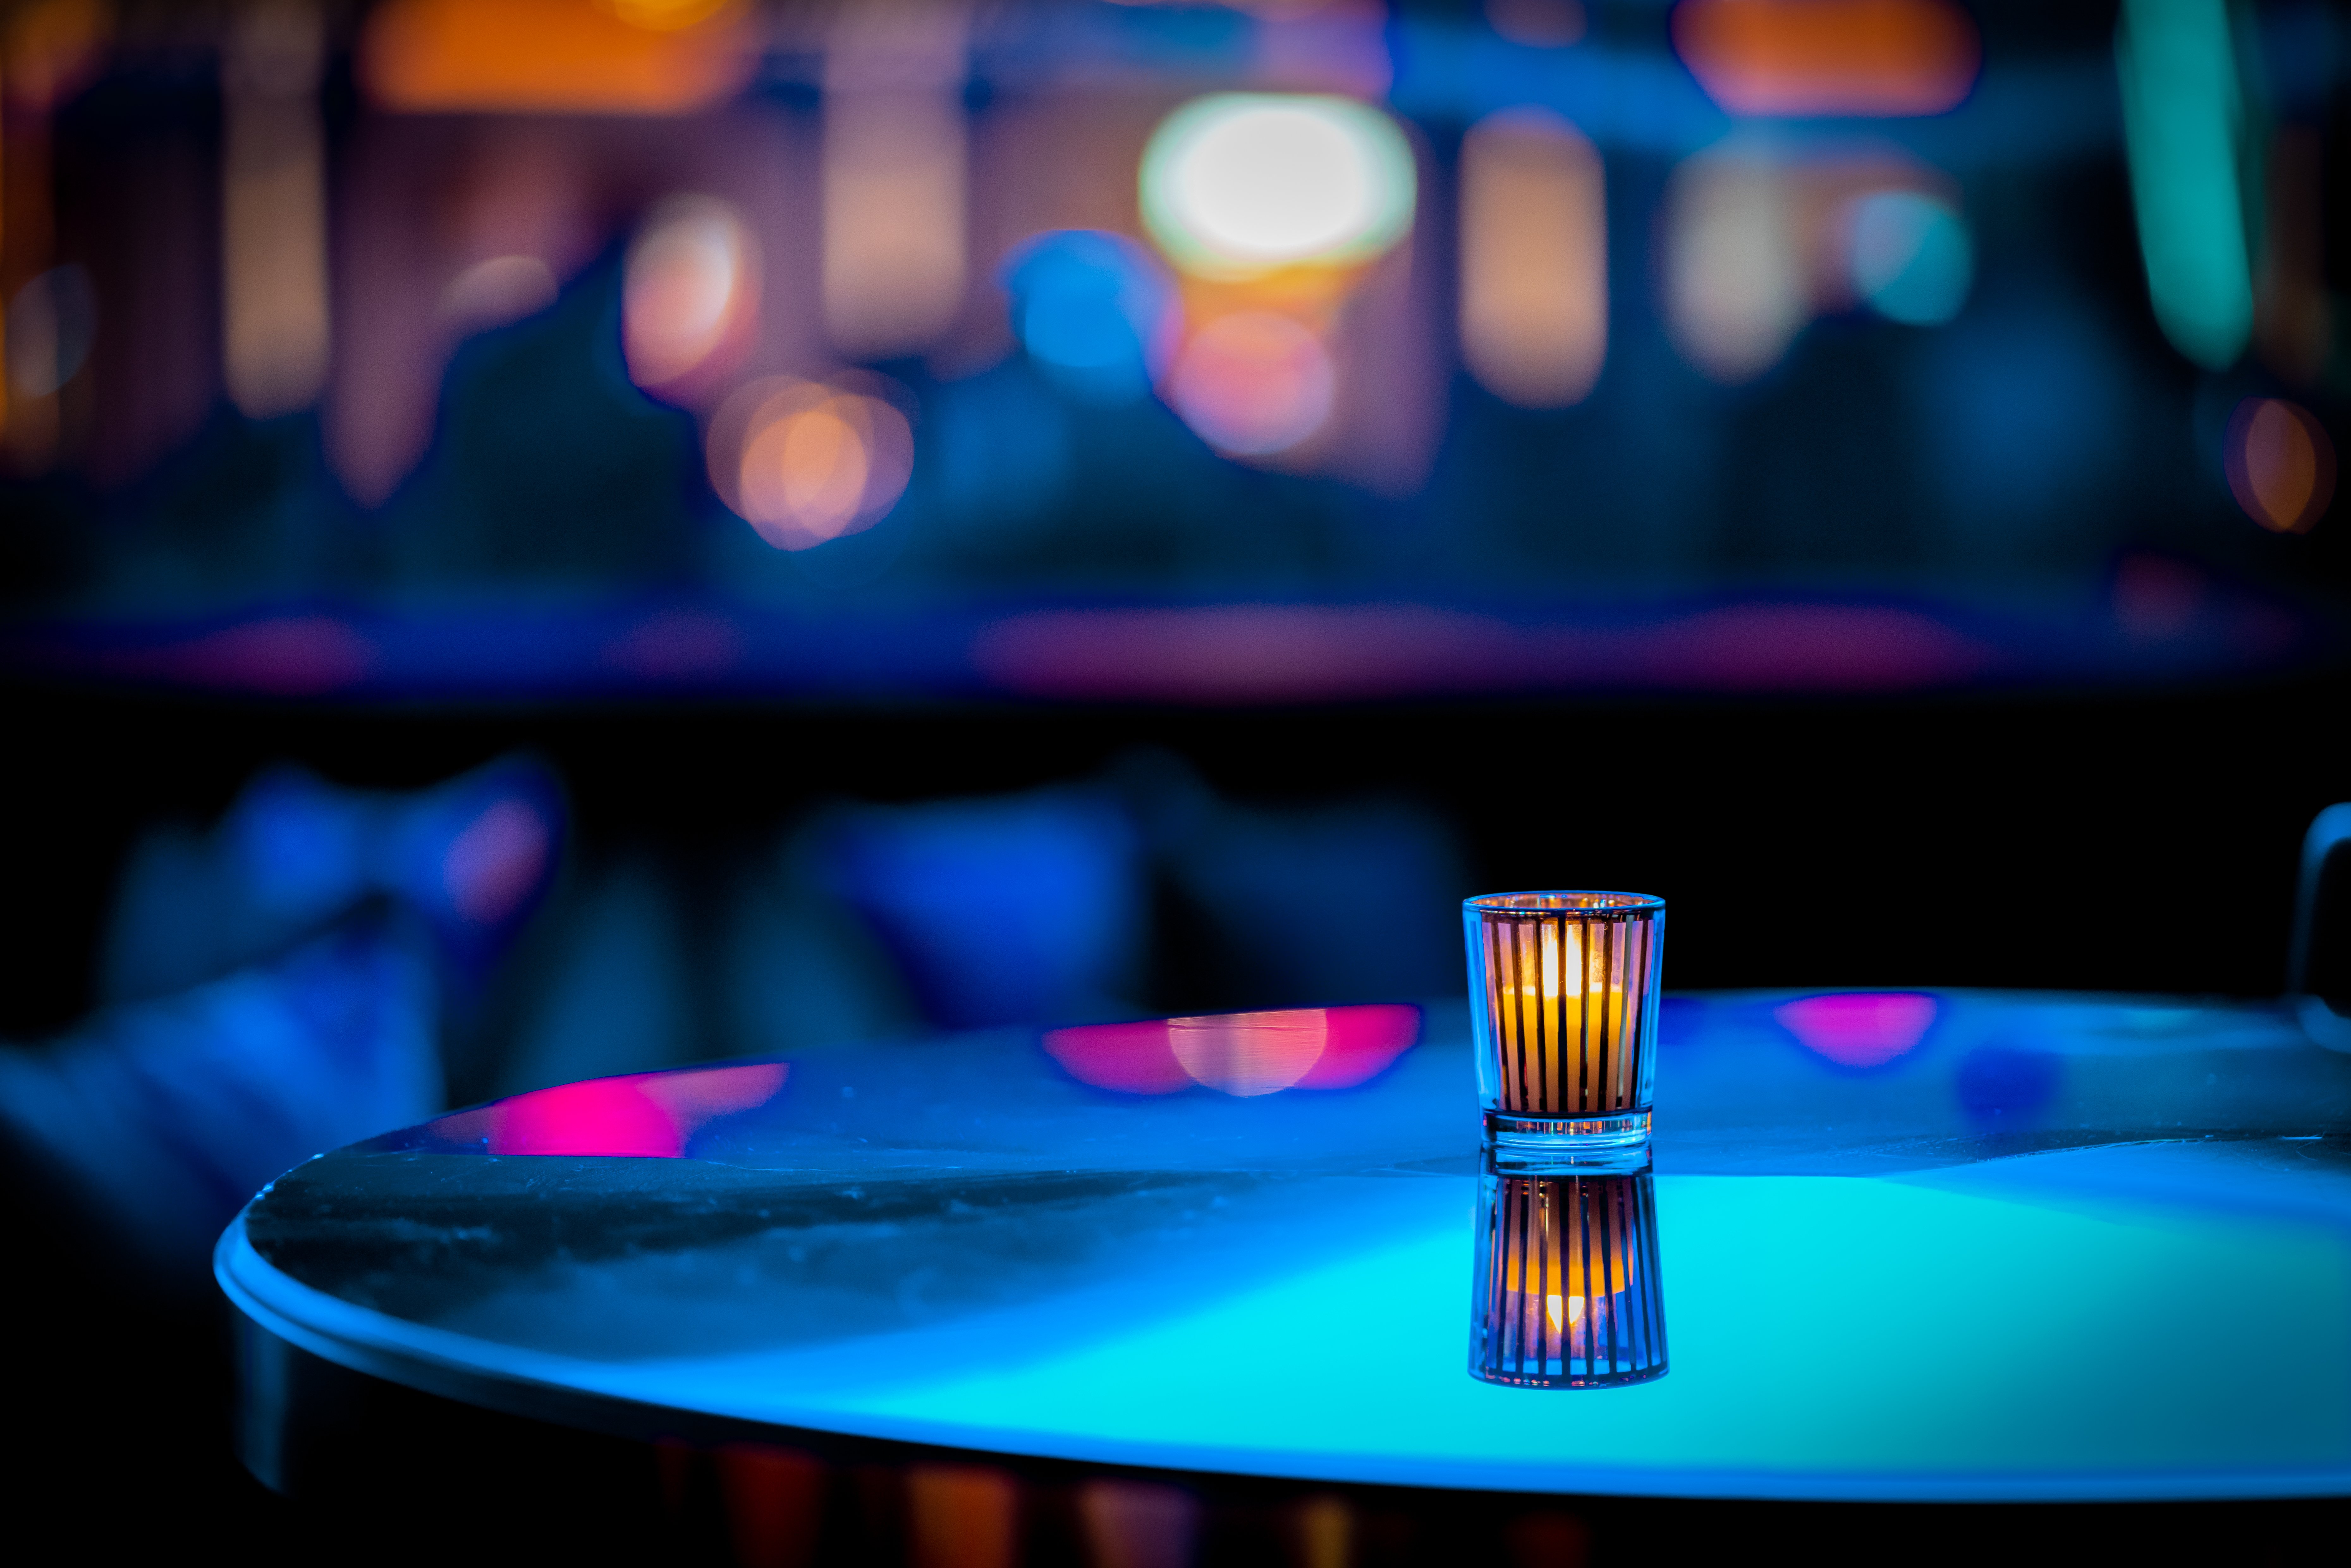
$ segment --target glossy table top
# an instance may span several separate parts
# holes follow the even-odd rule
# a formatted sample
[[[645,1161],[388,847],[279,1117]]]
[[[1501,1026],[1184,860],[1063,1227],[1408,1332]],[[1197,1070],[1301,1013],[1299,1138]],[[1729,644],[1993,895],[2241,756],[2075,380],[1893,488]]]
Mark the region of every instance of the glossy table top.
[[[1846,997],[1740,995],[1668,999],[1660,1068],[1654,1186],[1669,1370],[1639,1386],[1575,1390],[1498,1387],[1468,1375],[1480,1188],[1472,1071],[1459,1006],[1409,1012],[1361,1009],[1237,1026],[973,1035],[550,1089],[320,1156],[272,1184],[222,1239],[216,1272],[234,1301],[264,1328],[338,1364],[475,1405],[622,1431],[648,1410],[1040,1458],[1301,1479],[1581,1493],[1834,1500],[2112,1500],[2346,1494],[2351,1476],[2351,1059],[2308,1045],[2282,1009],[2096,997],[1941,992]]]

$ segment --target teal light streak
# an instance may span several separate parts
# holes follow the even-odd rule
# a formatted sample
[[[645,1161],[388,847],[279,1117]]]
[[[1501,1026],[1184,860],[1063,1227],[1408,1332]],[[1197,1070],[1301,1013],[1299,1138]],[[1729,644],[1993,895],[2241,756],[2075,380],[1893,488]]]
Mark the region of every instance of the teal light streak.
[[[2238,163],[2243,117],[2225,0],[2125,0],[2116,37],[2117,63],[2137,226],[2154,311],[2167,337],[2187,358],[2211,370],[2226,368],[2241,355],[2252,330],[2253,306]]]

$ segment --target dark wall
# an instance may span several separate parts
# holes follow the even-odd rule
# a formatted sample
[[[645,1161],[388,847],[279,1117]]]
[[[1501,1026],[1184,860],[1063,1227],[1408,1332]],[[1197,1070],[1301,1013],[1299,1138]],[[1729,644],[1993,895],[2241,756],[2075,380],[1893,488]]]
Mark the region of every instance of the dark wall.
[[[1980,696],[1914,703],[1468,705],[1237,712],[977,708],[830,709],[694,704],[534,711],[336,710],[16,688],[0,697],[10,742],[0,797],[0,1032],[21,1038],[62,1025],[88,1004],[89,955],[121,852],[141,825],[162,817],[209,820],[259,764],[292,758],[351,785],[422,784],[519,745],[538,748],[568,778],[585,844],[653,843],[692,874],[761,851],[792,816],[827,800],[896,800],[1007,790],[1092,774],[1138,746],[1176,751],[1228,796],[1266,804],[1397,794],[1437,810],[1461,834],[1476,892],[1544,886],[1623,887],[1663,894],[1672,904],[1671,988],[1929,984],[2265,994],[2281,986],[2300,837],[2317,809],[2351,795],[2351,749],[2339,741],[2351,681],[2332,677],[2275,687],[2158,696]]]

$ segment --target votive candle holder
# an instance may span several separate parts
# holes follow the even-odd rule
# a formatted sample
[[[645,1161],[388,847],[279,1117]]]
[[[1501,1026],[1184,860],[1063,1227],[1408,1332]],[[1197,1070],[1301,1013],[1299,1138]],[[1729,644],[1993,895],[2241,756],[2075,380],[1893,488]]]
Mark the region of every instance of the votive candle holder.
[[[1463,902],[1479,1084],[1486,1132],[1499,1167],[1529,1171],[1629,1168],[1646,1163],[1651,1136],[1665,902],[1650,894],[1597,891],[1548,891],[1480,895]]]

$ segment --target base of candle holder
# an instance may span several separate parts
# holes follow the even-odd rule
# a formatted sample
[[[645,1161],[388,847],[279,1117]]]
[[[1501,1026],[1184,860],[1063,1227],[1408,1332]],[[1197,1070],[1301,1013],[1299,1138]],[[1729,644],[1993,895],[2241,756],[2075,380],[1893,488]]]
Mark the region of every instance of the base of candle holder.
[[[1573,1174],[1633,1171],[1649,1162],[1652,1127],[1651,1113],[1643,1112],[1593,1117],[1563,1118],[1529,1117],[1489,1110],[1484,1118],[1495,1170],[1517,1174]]]

